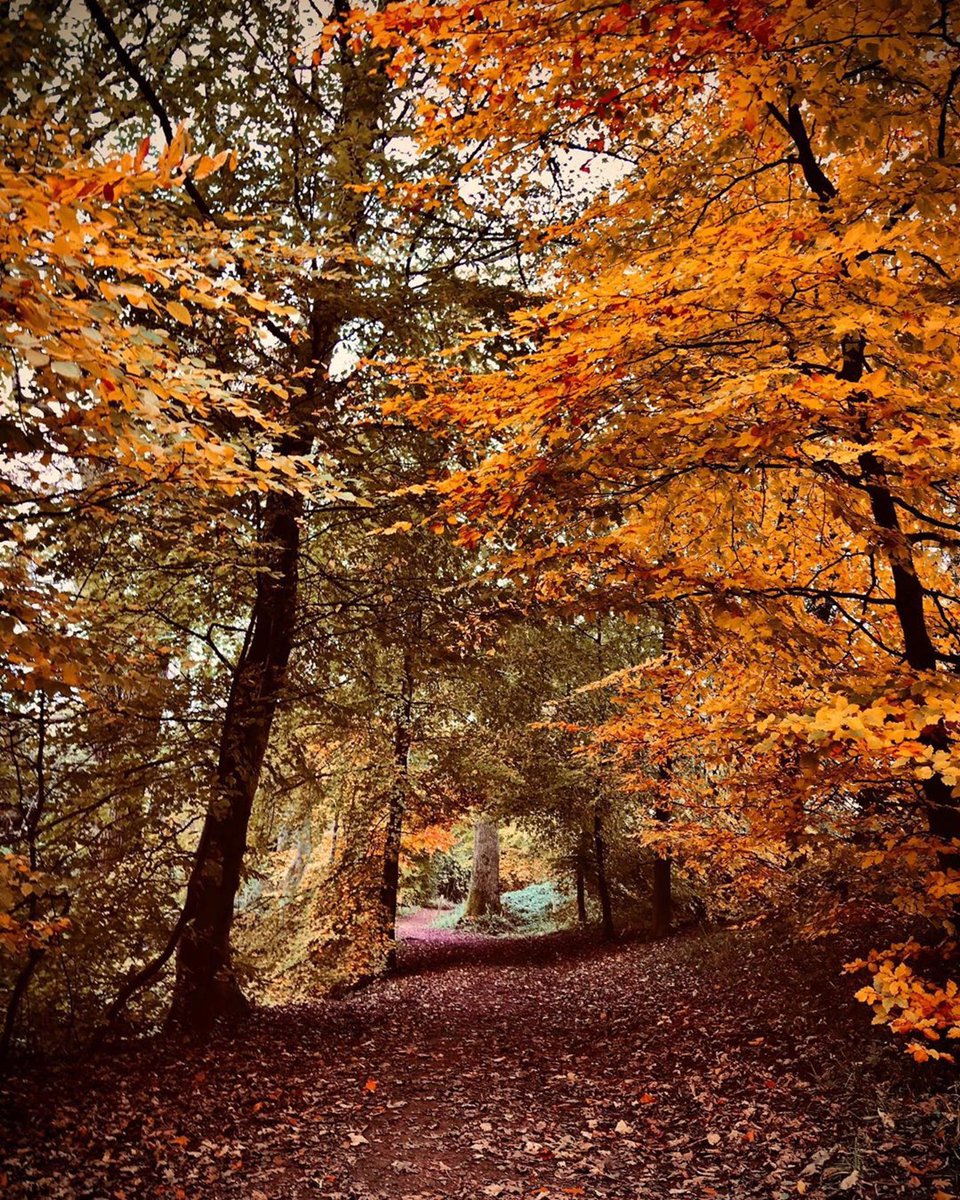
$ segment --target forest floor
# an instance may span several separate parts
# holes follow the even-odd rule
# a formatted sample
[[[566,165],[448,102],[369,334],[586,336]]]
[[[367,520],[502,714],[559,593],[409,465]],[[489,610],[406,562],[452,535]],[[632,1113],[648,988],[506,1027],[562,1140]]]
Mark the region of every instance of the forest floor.
[[[950,1077],[916,1066],[869,1024],[870,1012],[851,1000],[852,980],[837,973],[845,948],[827,944],[784,947],[773,932],[732,931],[602,948],[577,935],[498,939],[431,929],[432,916],[406,917],[399,972],[343,999],[256,1012],[239,1038],[188,1051],[158,1041],[26,1078],[8,1085],[9,1128],[0,1128],[0,1194],[13,1198],[104,1200],[163,1197],[173,1200],[431,1200],[533,1197],[637,1200],[865,1197],[877,1199],[952,1197],[957,1191],[958,1092]]]
[[[431,908],[418,908],[413,912],[397,920],[397,938],[402,943],[416,942],[437,945],[457,945],[464,946],[484,940],[482,935],[464,930],[438,927],[436,922],[445,915],[446,910]]]

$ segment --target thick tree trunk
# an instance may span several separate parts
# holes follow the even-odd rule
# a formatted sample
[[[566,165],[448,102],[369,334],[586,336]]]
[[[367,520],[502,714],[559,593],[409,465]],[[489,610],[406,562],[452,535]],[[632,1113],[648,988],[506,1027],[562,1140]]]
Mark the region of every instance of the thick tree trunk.
[[[603,834],[602,819],[599,807],[594,808],[594,847],[598,895],[601,911],[601,926],[603,937],[607,940],[614,940],[616,936],[610,893],[606,873],[606,846]]]
[[[293,641],[296,616],[297,585],[302,498],[273,492],[266,501],[263,540],[264,560],[258,578],[256,596],[247,638],[234,674],[221,735],[217,777],[187,891],[186,916],[179,947],[175,987],[168,1022],[171,1027],[198,1034],[206,1033],[216,1022],[241,1016],[248,1007],[231,965],[230,935],[245,850],[249,819]]]
[[[473,861],[470,886],[465,912],[466,917],[473,918],[500,914],[502,910],[500,895],[499,860],[500,856],[498,826],[486,818],[475,823]]]
[[[217,777],[187,888],[185,906],[164,951],[125,987],[110,1011],[115,1018],[135,988],[151,980],[177,947],[177,973],[169,1024],[184,1031],[203,1032],[217,1020],[244,1011],[246,1004],[232,970],[229,939],[250,814],[294,636],[302,497],[273,492],[267,497],[260,545],[262,566],[245,644],[233,674],[221,736]],[[356,249],[364,222],[364,196],[350,184],[362,184],[382,131],[381,118],[387,110],[389,91],[385,72],[371,60],[355,61],[345,29],[339,38],[342,91],[332,139],[347,151],[348,177],[337,181],[331,225],[346,248]],[[292,431],[280,441],[281,454],[309,455],[324,414],[331,414],[328,380],[329,362],[346,315],[326,299],[315,302],[309,318],[310,337],[296,363],[298,377],[309,379],[287,416]],[[132,58],[97,0],[86,0],[92,18],[151,112],[160,122],[168,144],[173,140],[173,124],[154,87]],[[185,189],[204,218],[212,218],[211,208],[194,182],[187,179]],[[350,14],[350,0],[335,0],[332,16],[342,22]],[[267,317],[264,325],[283,344],[292,345],[286,332]],[[356,268],[333,253],[330,263],[348,274]]]
[[[404,653],[403,674],[394,727],[394,755],[396,779],[389,797],[380,897],[381,922],[387,947],[386,966],[389,971],[396,967],[396,929],[403,822],[407,797],[414,689],[412,652],[408,649]]]

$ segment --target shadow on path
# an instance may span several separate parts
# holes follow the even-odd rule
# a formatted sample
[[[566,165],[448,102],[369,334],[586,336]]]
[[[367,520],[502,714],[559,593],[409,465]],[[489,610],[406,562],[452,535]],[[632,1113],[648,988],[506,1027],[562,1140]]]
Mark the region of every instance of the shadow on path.
[[[852,953],[848,945],[786,942],[778,930],[726,931],[653,943],[602,945],[591,932],[501,939],[431,928],[431,916],[414,914],[401,925],[400,970],[347,997],[253,1011],[240,1036],[215,1038],[207,1046],[139,1045],[73,1068],[8,1081],[9,1120],[0,1129],[0,1193],[10,1200],[589,1200],[819,1200],[847,1194],[869,1200],[901,1200],[908,1195],[954,1194],[949,1144],[956,1126],[944,1103],[908,1104],[911,1063],[899,1048],[870,1037],[868,1019],[839,966]]]

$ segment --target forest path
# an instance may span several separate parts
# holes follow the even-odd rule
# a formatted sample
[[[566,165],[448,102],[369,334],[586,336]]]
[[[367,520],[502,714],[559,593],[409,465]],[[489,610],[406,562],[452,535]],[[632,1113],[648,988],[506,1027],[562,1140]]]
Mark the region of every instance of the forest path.
[[[438,928],[436,922],[448,913],[448,909],[421,907],[399,918],[396,925],[397,940],[401,942],[427,942],[432,944],[467,945],[483,939],[483,935],[456,928]]]
[[[181,1054],[160,1042],[11,1086],[12,1128],[0,1134],[9,1161],[0,1170],[0,1193],[13,1198],[108,1200],[161,1197],[171,1200],[480,1200],[484,1197],[608,1200],[794,1198],[932,1196],[935,1173],[950,1169],[932,1150],[942,1133],[902,1095],[884,1094],[863,1068],[864,1040],[875,1037],[883,1073],[915,1069],[879,1035],[868,1033],[869,1012],[850,1001],[850,979],[837,976],[840,948],[785,954],[777,939],[754,931],[602,949],[572,937],[403,943],[398,973],[342,1000],[257,1012],[240,1038]]]

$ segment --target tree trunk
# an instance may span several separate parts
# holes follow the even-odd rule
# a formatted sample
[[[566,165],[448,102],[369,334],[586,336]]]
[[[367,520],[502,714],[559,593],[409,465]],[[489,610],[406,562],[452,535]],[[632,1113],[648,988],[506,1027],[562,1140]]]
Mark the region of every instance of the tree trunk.
[[[911,667],[917,671],[932,672],[939,669],[941,661],[930,635],[925,612],[925,588],[917,573],[911,545],[903,533],[894,499],[888,485],[886,471],[882,462],[873,452],[867,451],[860,455],[859,462],[874,521],[878,527],[890,535],[885,544],[885,550],[894,585],[894,606],[903,639],[904,656]],[[960,839],[960,807],[952,789],[937,772],[921,782],[927,804],[927,823],[929,831],[937,838],[948,843]],[[865,368],[865,338],[861,335],[846,339],[842,347],[843,361],[839,376],[847,382],[859,383]],[[920,740],[937,752],[949,749],[950,739],[942,724],[922,735]],[[960,849],[950,849],[939,852],[940,865],[945,870],[960,870]],[[865,420],[860,423],[863,441],[870,440]]]
[[[205,1034],[215,1022],[241,1016],[249,1009],[232,968],[230,937],[251,812],[296,629],[302,495],[274,491],[267,495],[259,547],[261,559],[255,600],[243,649],[233,675],[221,736],[216,785],[208,808],[188,887],[177,959],[177,973],[168,1026],[190,1033]],[[308,383],[289,413],[292,431],[279,440],[281,455],[308,455],[332,410],[327,372],[343,320],[341,312],[317,302],[310,315],[310,338],[299,358],[299,370],[308,375]],[[356,246],[363,211],[356,192],[343,187],[339,195],[347,245]],[[372,89],[374,84],[363,71],[346,71],[339,123],[341,127],[351,111],[354,93]],[[373,107],[354,165],[357,183],[363,180],[377,127],[379,108]],[[378,75],[375,91],[382,103],[383,83]]]
[[[894,587],[894,606],[901,632],[906,660],[915,671],[929,672],[941,669],[942,661],[930,635],[925,609],[926,590],[917,573],[911,544],[904,535],[883,462],[870,450],[858,456],[862,482],[868,495],[874,523],[888,535],[882,547],[891,571]],[[837,188],[824,174],[812,149],[802,112],[797,104],[791,104],[786,117],[769,104],[771,113],[793,140],[805,180],[824,208],[837,196]],[[960,804],[941,775],[936,773],[922,782],[927,808],[927,828],[936,837],[948,843],[960,839]],[[862,332],[846,337],[841,344],[842,362],[837,377],[849,383],[860,383],[865,369],[866,338]],[[934,750],[947,750],[951,744],[949,736],[942,724],[919,739]],[[960,849],[944,849],[938,855],[943,870],[960,870]],[[865,414],[861,419],[861,437],[864,444],[870,442],[870,432]]]
[[[594,810],[594,847],[597,877],[597,888],[601,911],[601,925],[603,937],[607,940],[614,940],[616,935],[613,918],[610,894],[606,873],[606,847],[603,835],[602,819],[598,805]]]
[[[27,960],[17,976],[7,1004],[0,1042],[0,1073],[4,1070],[10,1051],[20,1006],[34,972],[44,956],[44,950],[34,948],[29,951]]]
[[[470,886],[465,912],[465,917],[474,918],[500,914],[502,910],[500,897],[499,858],[499,834],[497,824],[487,819],[482,819],[474,826],[474,839],[473,862]]]
[[[575,872],[576,894],[577,914],[578,924],[582,926],[586,924],[587,920],[584,858],[582,851],[578,848],[575,859]]]
[[[652,914],[652,934],[654,938],[664,938],[671,932],[672,918],[672,859],[668,856],[657,853],[653,865]],[[661,820],[659,809],[655,817]]]
[[[659,939],[669,935],[672,923],[672,858],[667,854],[655,851],[652,876],[652,937]],[[673,648],[672,643],[675,626],[675,614],[671,605],[665,604],[660,607],[661,629],[661,651],[664,656],[669,655]],[[663,806],[654,809],[654,821],[664,828],[670,823],[671,812]],[[659,773],[662,780],[668,781],[672,772],[672,762],[668,759],[661,767]],[[661,699],[665,704],[669,698],[661,688]]]
[[[165,950],[126,987],[110,1011],[116,1016],[135,988],[152,979],[177,946],[177,970],[169,1026],[202,1034],[218,1020],[245,1011],[247,1005],[233,973],[229,940],[252,806],[293,641],[296,618],[297,582],[303,498],[273,491],[267,497],[260,540],[261,570],[245,643],[231,679],[228,702],[221,733],[217,776],[188,883],[184,908]],[[345,27],[338,39],[342,90],[332,138],[347,150],[348,178],[335,181],[335,211],[330,223],[344,248],[356,249],[364,222],[364,196],[352,184],[362,184],[382,133],[381,118],[387,110],[389,91],[386,72],[369,60],[355,61]],[[333,416],[328,384],[329,362],[347,313],[325,300],[316,300],[309,315],[310,338],[295,358],[297,377],[308,380],[287,416],[292,431],[280,440],[280,454],[308,455],[325,416]],[[150,111],[160,122],[168,144],[173,140],[173,124],[150,81],[134,62],[97,0],[86,0],[91,16]],[[205,220],[214,216],[205,198],[192,180],[184,188]],[[342,22],[349,15],[350,0],[335,0],[332,16]],[[357,267],[332,253],[330,263],[350,275]],[[291,344],[285,331],[266,318],[265,325],[282,343]]]
[[[414,688],[412,652],[408,649],[404,653],[403,674],[400,697],[395,718],[394,733],[394,755],[396,778],[389,797],[380,899],[381,921],[387,947],[386,966],[388,970],[395,969],[397,960],[396,941],[396,918],[398,902],[400,863],[404,815],[407,797]]]
[[[37,733],[37,750],[34,762],[36,789],[33,803],[29,805],[21,788],[19,799],[21,824],[26,837],[29,863],[32,871],[37,871],[39,867],[38,835],[41,821],[45,815],[47,795],[46,762],[47,714],[47,696],[42,690],[38,698]],[[29,949],[26,962],[18,973],[7,1004],[0,1042],[0,1067],[5,1063],[10,1052],[20,1007],[35,971],[47,951],[42,946]],[[38,918],[38,899],[35,893],[29,897],[27,908],[31,921]]]
[[[244,647],[235,670],[221,734],[217,776],[189,883],[185,905],[186,918],[180,940],[173,1000],[167,1024],[184,1032],[204,1034],[218,1021],[243,1015],[248,1007],[232,968],[230,940],[235,898],[239,886],[250,815],[293,641],[295,624],[302,499],[298,496],[272,492],[266,501],[261,564],[254,607]]]

